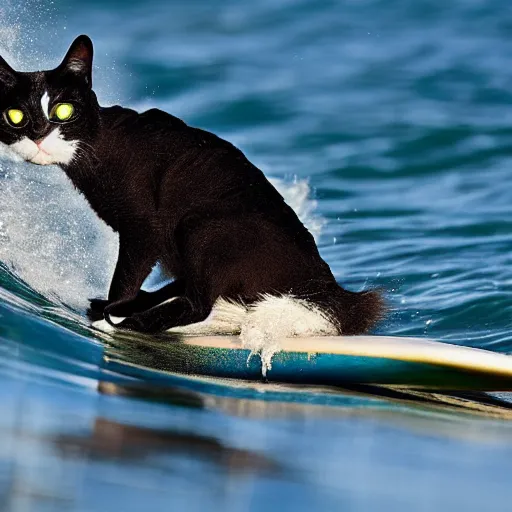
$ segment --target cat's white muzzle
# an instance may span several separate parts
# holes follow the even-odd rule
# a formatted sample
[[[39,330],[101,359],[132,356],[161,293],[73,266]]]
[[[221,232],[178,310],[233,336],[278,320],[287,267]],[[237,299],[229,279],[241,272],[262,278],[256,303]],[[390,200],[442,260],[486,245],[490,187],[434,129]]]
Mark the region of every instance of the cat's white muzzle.
[[[65,164],[69,164],[74,157],[77,149],[78,141],[66,141],[62,136],[59,128],[56,128],[41,141],[38,144],[25,136],[19,141],[8,146],[12,151],[23,159],[29,162],[40,165]]]

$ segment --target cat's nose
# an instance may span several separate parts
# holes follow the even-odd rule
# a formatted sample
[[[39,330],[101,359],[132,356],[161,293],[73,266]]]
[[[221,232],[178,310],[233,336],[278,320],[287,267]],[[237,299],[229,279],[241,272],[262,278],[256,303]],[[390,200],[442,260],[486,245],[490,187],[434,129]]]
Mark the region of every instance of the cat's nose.
[[[34,139],[34,143],[39,147],[42,143],[44,140],[44,138],[40,138],[35,140]]]

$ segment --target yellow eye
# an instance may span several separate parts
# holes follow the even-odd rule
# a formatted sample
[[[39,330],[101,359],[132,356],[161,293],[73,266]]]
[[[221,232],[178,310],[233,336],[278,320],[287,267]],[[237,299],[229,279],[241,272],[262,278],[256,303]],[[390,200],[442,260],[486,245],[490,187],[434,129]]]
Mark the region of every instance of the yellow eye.
[[[60,121],[67,121],[73,116],[74,112],[74,108],[72,104],[68,103],[59,103],[52,109],[51,118],[55,118]]]
[[[23,122],[24,118],[24,114],[21,110],[17,109],[10,109],[7,111],[7,115],[11,123],[16,126],[19,125]]]

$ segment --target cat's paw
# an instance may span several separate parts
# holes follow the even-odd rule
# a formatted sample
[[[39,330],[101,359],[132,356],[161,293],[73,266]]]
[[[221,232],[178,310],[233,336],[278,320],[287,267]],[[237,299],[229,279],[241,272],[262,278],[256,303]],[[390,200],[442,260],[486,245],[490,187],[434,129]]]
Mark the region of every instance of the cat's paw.
[[[163,331],[164,329],[161,324],[161,319],[157,307],[140,313],[136,313],[127,317],[122,316],[113,314],[114,309],[109,307],[105,311],[104,317],[107,322],[115,328],[149,334],[155,334]]]
[[[109,313],[105,313],[105,320],[111,325],[118,329],[122,329],[132,331],[143,333],[149,333],[156,332],[144,321],[144,317],[142,315],[138,314],[125,318],[120,316],[116,316]]]
[[[144,305],[142,302],[141,298],[145,292],[140,291],[135,298],[124,300],[122,300],[112,303],[106,307],[104,313],[111,316],[120,317],[128,317],[145,310]]]
[[[109,305],[109,301],[104,299],[94,298],[89,300],[90,305],[86,312],[87,316],[91,321],[95,321],[103,319],[104,313],[105,308]]]

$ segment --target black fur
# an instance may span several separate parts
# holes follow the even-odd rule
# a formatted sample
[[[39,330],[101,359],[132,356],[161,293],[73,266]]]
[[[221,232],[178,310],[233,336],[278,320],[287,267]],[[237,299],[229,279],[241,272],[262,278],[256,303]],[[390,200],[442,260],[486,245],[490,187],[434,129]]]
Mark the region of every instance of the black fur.
[[[188,126],[181,120],[157,109],[141,113],[119,106],[101,108],[92,89],[92,43],[85,35],[75,40],[61,65],[54,70],[35,73],[17,73],[0,60],[0,111],[19,104],[30,114],[30,121],[25,128],[13,128],[4,120],[0,122],[0,141],[10,145],[24,135],[36,141],[55,128],[42,114],[40,99],[45,89],[50,93],[50,106],[59,101],[71,101],[77,109],[76,120],[60,125],[65,140],[80,140],[78,152],[70,163],[60,165],[77,188],[83,193],[98,216],[119,233],[119,255],[107,301],[93,300],[90,307],[97,312],[129,317],[120,326],[138,331],[155,332],[204,320],[219,297],[248,304],[258,301],[262,294],[292,294],[320,308],[330,316],[341,334],[356,334],[366,332],[382,315],[382,300],[376,291],[357,293],[344,290],[336,282],[328,266],[320,256],[312,236],[259,169],[249,162],[242,152],[228,142],[206,131]],[[153,295],[139,289],[157,260],[177,280]],[[160,304],[169,297],[178,297],[174,301]]]

